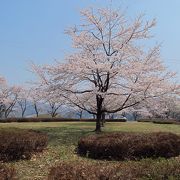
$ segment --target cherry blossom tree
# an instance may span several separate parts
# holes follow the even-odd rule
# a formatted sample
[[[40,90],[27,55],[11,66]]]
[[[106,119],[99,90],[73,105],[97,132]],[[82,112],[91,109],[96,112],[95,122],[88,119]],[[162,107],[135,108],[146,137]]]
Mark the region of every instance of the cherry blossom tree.
[[[39,78],[37,82],[35,83],[36,87],[36,92],[40,98],[43,103],[49,107],[47,111],[51,116],[51,117],[55,117],[59,114],[57,112],[60,108],[61,107],[66,104],[65,99],[60,93],[58,96],[55,96],[55,94],[59,93],[59,89],[58,92],[54,89],[49,89],[49,88],[51,85],[51,81],[47,75],[46,77],[46,74],[41,68],[37,66],[32,63],[31,66],[31,70],[34,72],[36,72]]]
[[[5,109],[4,114],[6,119],[10,114],[11,112],[12,114],[13,108],[14,108],[16,103],[17,103],[18,95],[20,91],[20,90],[18,86],[14,86],[10,87],[6,90],[8,91],[3,92],[5,93],[5,102],[4,100],[5,105]]]
[[[84,110],[76,106],[74,106],[71,104],[66,104],[66,107],[67,105],[70,109],[70,110],[72,113],[73,114],[72,110],[73,112],[74,110],[74,116],[78,116],[80,120],[81,118],[82,120]]]
[[[0,118],[4,117],[3,116],[4,110],[5,110],[4,97],[4,92],[3,94],[4,89],[7,85],[6,81],[4,77],[0,77]]]
[[[79,117],[79,119],[82,119],[83,115],[83,109],[78,108],[77,113],[77,114]]]
[[[64,102],[61,98],[60,100],[56,98],[52,95],[51,94],[47,94],[45,98],[44,96],[45,104],[46,102],[49,106],[48,105],[49,109],[47,110],[48,114],[50,114],[52,118],[57,116],[58,115],[58,111],[60,108],[61,107],[64,105]]]
[[[84,22],[80,26],[76,26],[67,30],[67,34],[72,38],[73,44],[73,48],[77,51],[66,57],[66,63],[56,62],[56,65],[49,65],[41,67],[39,66],[34,67],[34,70],[41,80],[42,84],[47,84],[47,92],[53,92],[55,97],[62,96],[72,104],[96,116],[96,127],[95,131],[101,131],[101,125],[102,115],[105,113],[115,113],[134,106],[137,105],[146,100],[155,98],[170,93],[176,93],[178,86],[174,83],[171,80],[175,73],[167,72],[160,58],[160,49],[159,45],[153,47],[148,50],[144,43],[147,39],[151,38],[150,29],[156,25],[155,20],[143,22],[143,15],[136,17],[133,21],[129,21],[121,11],[108,8],[95,9],[91,8],[80,11]]]
[[[27,109],[27,104],[29,96],[29,90],[23,87],[20,87],[19,90],[18,98],[17,99],[17,103],[20,108],[21,116],[22,117],[24,117],[25,113]]]
[[[42,101],[42,96],[40,90],[39,91],[38,87],[32,87],[31,89],[30,87],[28,100],[31,102],[37,118],[38,116],[39,118],[39,114],[42,110],[42,107],[39,105]]]
[[[7,85],[9,84],[7,83],[5,78],[0,78],[0,95],[1,103],[0,101],[1,107],[1,116],[3,113],[3,115],[6,119],[10,114],[11,112],[12,114],[13,108],[14,108],[16,103],[17,103],[18,96],[20,91],[20,87],[14,85],[14,86]]]
[[[143,104],[143,108],[148,112],[150,117],[153,118],[170,119],[176,119],[174,115],[175,115],[178,108],[179,100],[180,99],[176,97],[178,96],[164,96],[162,97],[157,97],[156,99],[152,99],[147,102]]]

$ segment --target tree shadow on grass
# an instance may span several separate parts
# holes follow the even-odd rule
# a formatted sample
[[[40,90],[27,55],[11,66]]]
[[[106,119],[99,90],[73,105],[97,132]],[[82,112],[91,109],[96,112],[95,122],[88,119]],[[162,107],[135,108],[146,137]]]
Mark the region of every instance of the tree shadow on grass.
[[[87,135],[94,134],[94,132],[92,132],[92,129],[87,129],[68,127],[55,127],[53,128],[43,128],[43,130],[41,129],[40,131],[47,133],[49,138],[49,145],[53,146],[62,145],[64,146],[77,145],[78,140],[82,137]]]

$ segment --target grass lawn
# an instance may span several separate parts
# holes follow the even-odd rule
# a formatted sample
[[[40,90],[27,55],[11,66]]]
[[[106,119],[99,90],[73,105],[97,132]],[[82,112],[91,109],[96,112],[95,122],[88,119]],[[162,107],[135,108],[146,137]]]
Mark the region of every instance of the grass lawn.
[[[7,128],[10,130],[11,128],[28,129],[33,129],[41,131],[48,133],[49,137],[49,143],[48,147],[43,154],[39,154],[35,156],[30,160],[23,160],[16,162],[11,163],[7,163],[9,166],[13,165],[16,169],[18,173],[20,180],[36,180],[40,179],[42,180],[46,179],[50,167],[53,166],[59,162],[66,161],[76,161],[77,163],[80,161],[87,161],[91,163],[97,162],[96,161],[85,158],[80,157],[75,154],[75,149],[79,138],[85,135],[92,134],[95,127],[95,123],[85,122],[81,123],[77,122],[44,122],[42,123],[1,123],[0,128]],[[121,122],[119,123],[107,123],[103,129],[104,132],[118,131],[141,132],[171,132],[175,133],[180,134],[180,125],[166,124],[141,123],[139,122]],[[118,162],[108,162],[111,163],[118,163]],[[122,163],[126,162],[119,162]]]

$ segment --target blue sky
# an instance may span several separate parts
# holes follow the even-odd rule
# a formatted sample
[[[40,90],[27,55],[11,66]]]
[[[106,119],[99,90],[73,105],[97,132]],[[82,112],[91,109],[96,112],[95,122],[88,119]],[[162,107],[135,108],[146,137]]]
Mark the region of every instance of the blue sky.
[[[59,60],[63,59],[64,54],[71,52],[71,42],[68,36],[64,34],[64,30],[68,27],[76,24],[80,24],[80,19],[79,10],[85,7],[94,6],[100,7],[103,6],[108,6],[110,0],[12,0],[0,0],[0,74],[6,77],[11,84],[21,84],[33,79],[32,75],[28,70],[29,61],[32,61],[38,64],[51,64],[55,59]],[[157,25],[152,32],[156,37],[151,42],[158,42],[162,43],[162,47],[161,52],[163,60],[170,70],[180,71],[180,1],[178,0],[113,0],[113,7],[120,7],[126,10],[128,16],[133,18],[140,13],[146,13],[145,19],[157,18]],[[180,79],[180,72],[178,75],[178,79]]]

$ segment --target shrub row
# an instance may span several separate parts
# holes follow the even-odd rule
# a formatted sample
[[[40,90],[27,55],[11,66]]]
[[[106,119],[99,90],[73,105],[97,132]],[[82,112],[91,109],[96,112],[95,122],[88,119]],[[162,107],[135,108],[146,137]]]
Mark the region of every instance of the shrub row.
[[[0,123],[4,123],[17,122],[94,122],[97,120],[95,119],[80,119],[64,118],[9,118],[5,119],[0,119]],[[106,122],[126,122],[126,120],[124,119],[106,119]]]
[[[69,122],[80,121],[77,119],[72,119],[56,118],[39,118],[34,117],[30,118],[13,118],[1,119],[0,122],[3,123],[20,122],[18,123],[24,122],[22,123],[27,122]]]
[[[92,164],[88,164],[84,162],[72,163],[73,162],[65,163],[61,163],[57,166],[51,168],[48,178],[48,180],[121,180],[144,179],[154,179],[160,180],[171,179],[176,180],[180,179],[180,160],[169,160],[171,161],[165,160],[157,161],[147,160],[149,161],[135,162],[130,162],[117,164],[113,163],[108,164],[106,163]]]
[[[144,119],[146,120],[141,119],[143,120],[138,120],[138,122],[149,122],[159,124],[180,124],[180,122],[179,121],[171,120],[161,120],[155,119],[157,120],[151,119]]]
[[[158,120],[160,121],[156,120],[154,121],[153,122],[153,123],[158,124],[180,124],[180,122],[175,121],[171,120]]]
[[[140,133],[111,133],[96,135],[92,135],[85,137],[81,138],[78,143],[77,152],[80,156],[85,156],[96,159],[119,160],[124,160],[128,159],[135,160],[143,158],[152,157],[154,158],[159,157],[165,157],[167,158],[177,156],[180,154],[180,136],[175,134],[169,133],[164,133],[158,132],[160,133],[146,133],[148,134]]]
[[[48,140],[47,135],[37,131],[27,130],[19,130],[11,129],[9,130],[1,130],[0,133],[0,161],[6,162],[7,161],[12,161],[22,159],[30,159],[33,154],[37,152],[42,152],[43,150],[47,145]]]
[[[151,119],[138,119],[137,122],[153,122],[153,120]]]
[[[15,169],[10,167],[8,167],[2,164],[0,164],[0,180],[17,180],[16,175]]]

